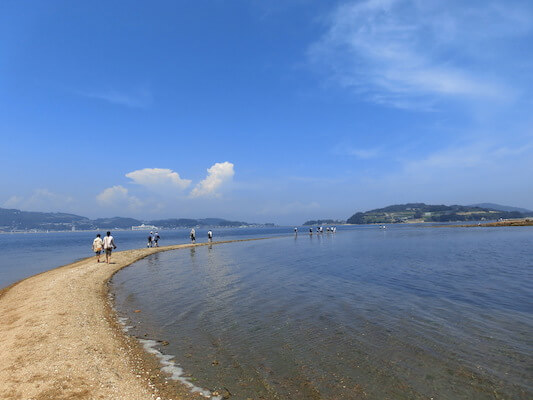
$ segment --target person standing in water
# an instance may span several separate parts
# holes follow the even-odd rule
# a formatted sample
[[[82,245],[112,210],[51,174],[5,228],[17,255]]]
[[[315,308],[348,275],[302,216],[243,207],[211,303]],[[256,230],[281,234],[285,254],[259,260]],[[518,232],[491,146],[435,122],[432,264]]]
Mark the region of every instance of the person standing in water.
[[[100,255],[102,251],[103,247],[103,242],[100,234],[97,234],[95,240],[94,238],[92,248],[96,255],[97,262],[99,263],[100,261]]]
[[[190,236],[192,244],[193,243],[195,243],[195,230],[193,227],[190,232]]]
[[[114,239],[110,231],[107,231],[106,236],[103,241],[103,247],[105,251],[106,257],[106,263],[110,263],[111,258],[112,250],[117,248],[114,242]]]
[[[211,230],[209,230],[207,234],[208,238],[208,240],[211,244],[213,238],[213,234]]]

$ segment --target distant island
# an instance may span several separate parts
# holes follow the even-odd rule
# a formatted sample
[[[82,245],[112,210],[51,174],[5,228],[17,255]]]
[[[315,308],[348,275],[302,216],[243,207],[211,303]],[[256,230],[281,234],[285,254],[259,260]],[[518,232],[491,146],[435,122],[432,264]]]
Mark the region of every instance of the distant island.
[[[468,221],[480,221],[506,219],[514,219],[525,218],[533,215],[533,211],[489,203],[483,203],[491,206],[487,207],[482,207],[478,205],[465,206],[457,205],[429,205],[422,203],[409,203],[405,204],[393,205],[384,208],[376,209],[364,212],[357,212],[347,219],[347,223],[351,224],[396,223],[441,222]]]
[[[274,226],[274,224],[262,224],[250,223],[239,221],[231,221],[220,218],[211,218],[195,219],[175,218],[143,221],[133,218],[119,217],[91,219],[86,217],[73,214],[63,213],[52,213],[23,211],[16,209],[8,209],[0,208],[0,232],[16,232],[81,230],[112,229],[130,229],[143,226],[149,227],[156,227],[160,229],[172,229],[198,227],[227,227]]]

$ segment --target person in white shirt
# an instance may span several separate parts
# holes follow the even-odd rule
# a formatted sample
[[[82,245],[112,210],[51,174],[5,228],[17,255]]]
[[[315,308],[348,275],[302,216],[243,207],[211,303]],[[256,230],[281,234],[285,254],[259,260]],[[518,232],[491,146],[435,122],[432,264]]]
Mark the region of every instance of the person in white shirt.
[[[207,234],[208,236],[208,241],[211,242],[212,242],[213,234],[211,230],[209,230]]]
[[[103,247],[105,251],[106,257],[106,263],[110,263],[111,258],[112,250],[117,248],[114,242],[114,238],[111,236],[111,232],[109,230],[106,234],[106,236],[103,241]]]
[[[191,242],[194,243],[195,243],[195,230],[196,229],[192,228],[190,234]]]
[[[99,263],[100,261],[100,255],[102,251],[103,246],[103,242],[100,234],[97,234],[96,237],[93,242],[92,248],[96,255],[97,262]]]

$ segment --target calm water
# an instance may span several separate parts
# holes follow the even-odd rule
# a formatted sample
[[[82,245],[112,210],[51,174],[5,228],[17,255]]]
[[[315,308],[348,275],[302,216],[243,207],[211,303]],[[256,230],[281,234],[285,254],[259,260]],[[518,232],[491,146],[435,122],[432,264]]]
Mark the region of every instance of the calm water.
[[[2,251],[2,257],[0,257],[0,289],[19,280],[30,276],[92,255],[92,242],[97,232],[104,235],[105,231],[93,232],[76,232],[0,234],[0,247]],[[281,227],[273,228],[242,228],[214,229],[215,240],[220,240],[264,236],[269,236],[291,232],[293,228]],[[144,247],[149,231],[112,231],[118,250],[125,250]],[[188,243],[190,229],[159,231],[161,236],[160,245]],[[197,229],[197,242],[206,242],[207,230]]]
[[[395,226],[385,230],[369,227],[341,229],[334,235],[288,237],[187,249],[153,255],[119,272],[112,282],[119,313],[130,320],[134,336],[170,342],[160,350],[176,356],[176,360],[196,385],[213,390],[226,388],[234,399],[414,399],[419,398],[454,399],[533,398],[533,228],[436,228]]]

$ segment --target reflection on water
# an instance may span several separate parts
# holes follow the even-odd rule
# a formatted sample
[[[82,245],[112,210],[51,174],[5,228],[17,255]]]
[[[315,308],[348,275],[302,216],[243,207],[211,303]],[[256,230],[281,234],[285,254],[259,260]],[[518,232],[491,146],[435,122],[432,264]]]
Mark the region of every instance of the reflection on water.
[[[155,255],[119,272],[113,281],[118,309],[135,323],[134,334],[171,342],[163,351],[173,354],[186,371],[204,388],[228,388],[235,399],[259,398],[270,399],[444,398],[451,399],[531,398],[533,281],[531,255],[532,229],[499,228],[479,230],[456,228],[437,229],[402,227],[381,230],[364,227],[330,234],[302,234],[273,240],[210,246]]]
[[[31,233],[0,234],[0,246],[2,253],[0,260],[0,288],[32,275],[94,255],[92,251],[92,242],[97,232],[80,231],[74,232]],[[271,228],[227,228],[213,229],[218,240],[223,240],[262,237],[284,234],[290,234],[290,228],[282,227],[275,227]],[[113,231],[112,233],[119,251],[146,247],[146,231]],[[160,246],[177,244],[190,243],[189,229],[178,229],[176,230],[160,230],[161,239]],[[207,236],[207,229],[197,229],[198,244]],[[98,233],[104,234],[103,230]]]

